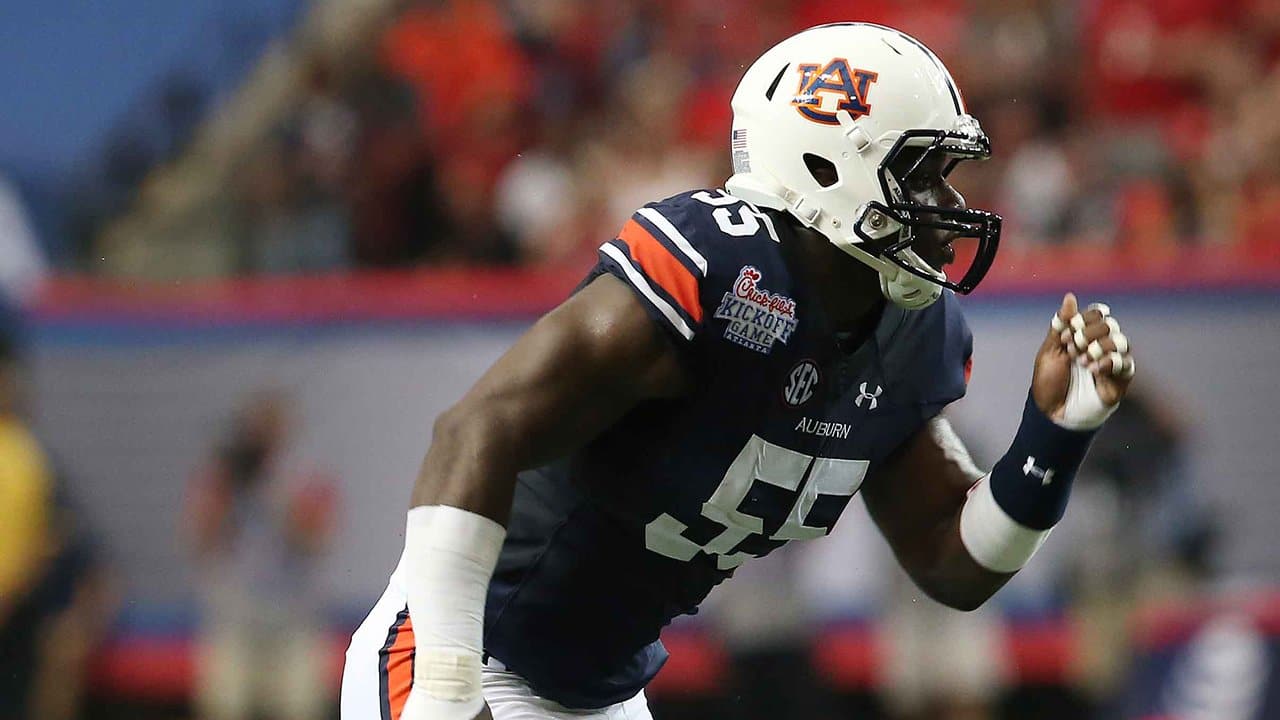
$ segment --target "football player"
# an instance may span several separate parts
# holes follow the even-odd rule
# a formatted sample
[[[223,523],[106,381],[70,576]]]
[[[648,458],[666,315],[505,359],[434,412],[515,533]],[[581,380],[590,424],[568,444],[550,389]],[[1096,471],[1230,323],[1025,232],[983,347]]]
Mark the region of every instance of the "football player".
[[[965,392],[972,341],[954,294],[972,292],[995,258],[1001,218],[967,206],[946,178],[957,162],[988,157],[990,144],[940,60],[917,40],[885,26],[845,22],[808,29],[769,50],[748,69],[733,96],[733,174],[723,188],[690,192],[646,205],[600,248],[598,264],[574,295],[539,321],[438,421],[408,511],[404,552],[385,592],[350,641],[342,690],[344,720],[469,720],[473,718],[649,718],[643,691],[667,658],[658,634],[673,617],[689,612],[740,564],[792,540],[825,536],[857,490],[904,568],[927,595],[958,609],[977,608],[1029,560],[1064,512],[1073,477],[1094,433],[1120,401],[1135,371],[1129,344],[1106,305],[1079,310],[1074,295],[1065,296],[1037,353],[1021,424],[1008,451],[989,473],[979,471],[940,412]],[[974,246],[968,270],[948,274],[961,240]]]

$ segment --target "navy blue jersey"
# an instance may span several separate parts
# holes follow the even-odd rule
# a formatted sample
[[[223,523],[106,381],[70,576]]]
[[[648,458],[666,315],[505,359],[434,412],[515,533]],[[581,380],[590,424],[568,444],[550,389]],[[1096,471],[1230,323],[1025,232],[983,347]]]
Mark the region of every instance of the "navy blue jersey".
[[[675,615],[694,612],[707,593],[746,559],[765,555],[789,540],[826,536],[868,473],[946,405],[964,394],[972,338],[951,292],[927,309],[911,312],[888,303],[873,334],[852,354],[843,354],[816,298],[788,259],[789,230],[782,215],[758,209],[717,189],[682,194],[640,209],[602,250],[589,280],[606,272],[626,283],[676,347],[695,384],[683,398],[644,402],[570,458],[520,476],[504,547],[486,601],[485,651],[527,679],[541,695],[573,708],[599,707],[632,697],[658,672],[667,657],[658,633]]]

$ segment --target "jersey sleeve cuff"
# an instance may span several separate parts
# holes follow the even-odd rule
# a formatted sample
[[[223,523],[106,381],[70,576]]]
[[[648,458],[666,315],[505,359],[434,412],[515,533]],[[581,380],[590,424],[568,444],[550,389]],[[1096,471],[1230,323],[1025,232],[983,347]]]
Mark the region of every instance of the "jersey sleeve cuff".
[[[603,244],[599,249],[601,269],[623,281],[638,295],[649,314],[667,331],[683,341],[692,341],[696,335],[698,322],[658,284],[653,282],[632,260],[624,244],[616,240]]]

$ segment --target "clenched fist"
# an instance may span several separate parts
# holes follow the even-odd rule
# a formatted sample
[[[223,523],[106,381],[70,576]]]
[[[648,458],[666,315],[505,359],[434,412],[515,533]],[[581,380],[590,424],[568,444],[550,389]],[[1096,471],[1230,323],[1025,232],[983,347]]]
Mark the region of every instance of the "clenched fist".
[[[1032,395],[1039,409],[1061,426],[1081,430],[1097,428],[1108,417],[1126,393],[1136,371],[1130,343],[1105,304],[1093,304],[1081,314],[1075,295],[1067,292],[1037,355],[1032,382]]]

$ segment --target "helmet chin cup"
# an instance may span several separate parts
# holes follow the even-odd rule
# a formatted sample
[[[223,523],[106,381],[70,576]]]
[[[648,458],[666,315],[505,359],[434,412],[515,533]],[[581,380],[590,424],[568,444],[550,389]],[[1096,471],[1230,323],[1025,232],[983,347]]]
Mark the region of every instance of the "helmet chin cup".
[[[838,237],[829,237],[833,244],[847,254],[878,272],[881,291],[885,298],[902,308],[909,310],[923,309],[931,305],[941,296],[942,286],[911,273],[883,258],[866,251],[861,245],[861,238],[852,233]],[[898,253],[903,260],[921,268],[927,268],[929,273],[939,275],[912,251]],[[895,233],[900,226],[891,219],[887,224],[893,225]],[[869,213],[863,212],[863,222]]]
[[[855,224],[856,231],[835,244],[879,273],[882,294],[897,306],[913,310],[926,308],[940,297],[942,288],[935,283],[906,271],[897,265],[862,249],[859,245],[860,235],[874,239],[880,239],[901,233],[903,225],[884,212],[868,204],[859,209],[858,220]],[[945,279],[945,275],[934,270],[910,250],[899,253],[899,258],[928,275]]]
[[[932,304],[941,296],[942,286],[899,268],[890,263],[885,263],[896,271],[892,278],[883,272],[880,273],[881,289],[886,298],[905,309],[914,310],[926,308]],[[945,279],[945,276],[931,268],[912,251],[899,253],[899,257],[913,265],[928,269],[928,271]]]
[[[919,310],[929,307],[941,296],[941,287],[927,282],[923,282],[909,273],[901,272],[898,277],[892,280],[880,275],[882,294],[894,304],[907,310]]]

